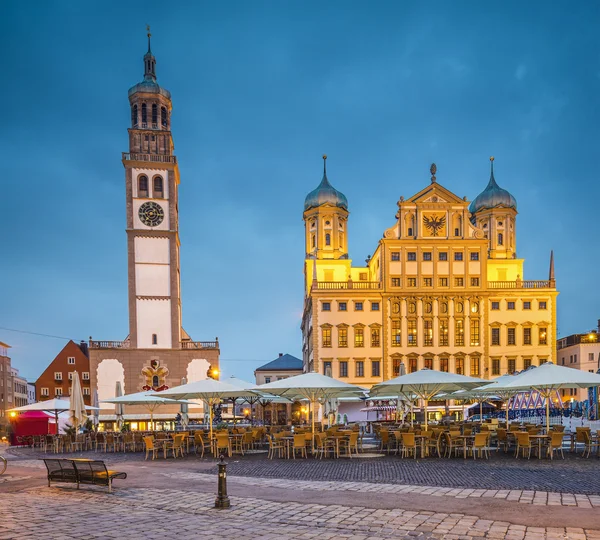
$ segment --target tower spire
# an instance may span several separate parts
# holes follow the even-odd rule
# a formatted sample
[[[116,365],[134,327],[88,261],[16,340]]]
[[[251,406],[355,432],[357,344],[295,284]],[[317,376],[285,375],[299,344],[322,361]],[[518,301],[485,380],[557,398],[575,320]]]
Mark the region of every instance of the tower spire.
[[[490,168],[491,166],[490,173],[490,183],[496,183],[494,175],[494,166],[493,168],[495,158],[493,157],[495,156],[492,156],[488,159],[490,159]]]
[[[144,80],[156,82],[156,78],[155,67],[156,61],[151,51],[151,39],[150,26],[146,25],[147,34],[148,42],[148,50],[144,57]]]
[[[324,174],[324,178],[326,178],[326,165],[327,155],[325,154],[321,157],[323,158]]]

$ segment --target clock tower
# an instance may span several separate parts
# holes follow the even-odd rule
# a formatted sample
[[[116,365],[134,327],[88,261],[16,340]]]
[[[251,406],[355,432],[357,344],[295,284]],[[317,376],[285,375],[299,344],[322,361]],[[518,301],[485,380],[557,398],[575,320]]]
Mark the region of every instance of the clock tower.
[[[179,348],[182,339],[181,318],[178,205],[179,172],[176,158],[174,154],[171,130],[171,115],[172,105],[170,92],[158,85],[156,78],[156,61],[150,46],[150,33],[148,33],[148,50],[144,57],[144,79],[128,90],[132,122],[129,128],[129,152],[123,153],[122,160],[125,168],[126,190],[126,223],[128,259],[129,340],[131,348],[158,348],[162,349]]]

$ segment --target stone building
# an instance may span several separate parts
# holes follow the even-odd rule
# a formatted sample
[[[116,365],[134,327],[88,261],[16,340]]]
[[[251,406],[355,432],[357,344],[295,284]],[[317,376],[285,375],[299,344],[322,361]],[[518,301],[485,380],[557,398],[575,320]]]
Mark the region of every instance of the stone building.
[[[557,364],[594,373],[600,371],[600,320],[598,320],[598,327],[589,332],[580,334],[574,334],[558,339],[557,344]],[[564,402],[570,399],[581,401],[588,399],[588,389],[565,389],[561,391]]]
[[[15,368],[12,368],[12,373],[14,389],[13,399],[14,407],[19,407],[24,406],[28,404],[28,384],[27,380],[19,375],[19,370]]]
[[[525,280],[524,259],[517,257],[517,204],[515,198],[496,183],[492,159],[488,186],[470,204],[466,197],[459,197],[437,182],[435,164],[431,168],[431,181],[415,195],[398,200],[394,223],[385,231],[365,265],[354,265],[348,254],[348,200],[329,183],[325,168],[321,184],[306,197],[304,208],[305,236],[305,294],[302,326],[304,371],[330,372],[334,377],[366,387],[399,375],[403,363],[408,374],[424,367],[488,379],[556,359],[556,290],[552,255],[548,279]]]
[[[9,345],[0,341],[0,437],[4,436],[9,422],[9,418],[6,411],[14,407],[14,385],[13,374],[11,366],[11,360],[8,354]]]
[[[211,368],[218,369],[219,355],[219,341],[193,341],[182,327],[180,273],[180,246],[178,194],[180,175],[171,132],[172,101],[170,92],[157,84],[156,76],[156,60],[150,49],[150,34],[148,34],[148,51],[144,57],[144,79],[129,90],[130,119],[128,152],[123,153],[122,160],[125,170],[126,219],[128,278],[129,335],[122,341],[90,340],[90,370],[92,387],[97,388],[100,401],[114,396],[117,382],[121,383],[123,393],[128,394],[148,389],[159,390],[179,385],[184,378],[189,382],[204,379]],[[114,417],[114,406],[102,405],[101,419],[109,420]],[[127,406],[126,413],[135,414],[137,419],[148,417],[148,411]],[[163,407],[160,413],[175,416],[178,407]],[[195,417],[193,407],[189,417]]]

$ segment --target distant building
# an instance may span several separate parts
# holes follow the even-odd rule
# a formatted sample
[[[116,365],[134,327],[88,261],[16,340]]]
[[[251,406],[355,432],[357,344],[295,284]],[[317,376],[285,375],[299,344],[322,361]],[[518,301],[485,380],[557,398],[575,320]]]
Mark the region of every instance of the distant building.
[[[35,383],[35,394],[39,401],[43,401],[54,398],[69,397],[73,372],[76,370],[79,376],[83,394],[86,405],[91,405],[90,368],[87,343],[83,342],[79,345],[70,340],[43,372]]]
[[[27,380],[19,375],[19,370],[15,368],[12,368],[13,386],[13,401],[14,407],[19,407],[24,406],[28,404],[28,385]]]
[[[28,404],[31,404],[36,402],[36,393],[35,384],[30,382],[27,383]]]
[[[564,366],[587,371],[591,373],[596,373],[600,368],[600,320],[598,320],[598,328],[586,333],[570,335],[557,340],[557,364]],[[562,391],[562,395],[564,399],[587,400],[588,396],[587,390],[583,389],[567,389]]]
[[[279,353],[278,358],[256,369],[254,373],[257,386],[283,379],[303,373],[303,364],[302,360],[291,355],[287,354]],[[302,418],[301,415],[302,410],[300,405],[293,406],[290,404],[278,404],[274,403],[263,408],[262,412],[263,419],[265,423],[270,424],[275,423],[280,425],[289,423],[292,419],[294,413],[297,417],[293,419],[296,422]]]
[[[4,435],[8,423],[8,419],[6,411],[14,407],[13,392],[14,394],[13,377],[11,366],[11,360],[8,354],[8,350],[11,346],[0,341],[0,436]]]

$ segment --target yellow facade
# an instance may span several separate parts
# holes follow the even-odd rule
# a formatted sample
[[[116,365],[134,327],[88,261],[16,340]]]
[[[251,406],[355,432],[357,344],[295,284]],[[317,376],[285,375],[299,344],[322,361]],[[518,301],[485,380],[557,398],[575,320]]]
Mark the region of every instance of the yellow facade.
[[[523,259],[516,258],[516,200],[496,184],[492,174],[488,188],[471,204],[437,183],[432,165],[432,180],[428,186],[409,199],[399,199],[395,223],[383,233],[374,253],[365,266],[353,266],[347,252],[347,203],[342,194],[316,197],[312,191],[305,204],[306,248],[305,271],[305,306],[302,325],[304,370],[330,374],[345,381],[367,387],[399,375],[401,362],[408,373],[425,367],[488,379],[556,359],[556,290],[552,264],[548,280],[524,280]],[[328,230],[340,240],[335,246],[324,246]]]

